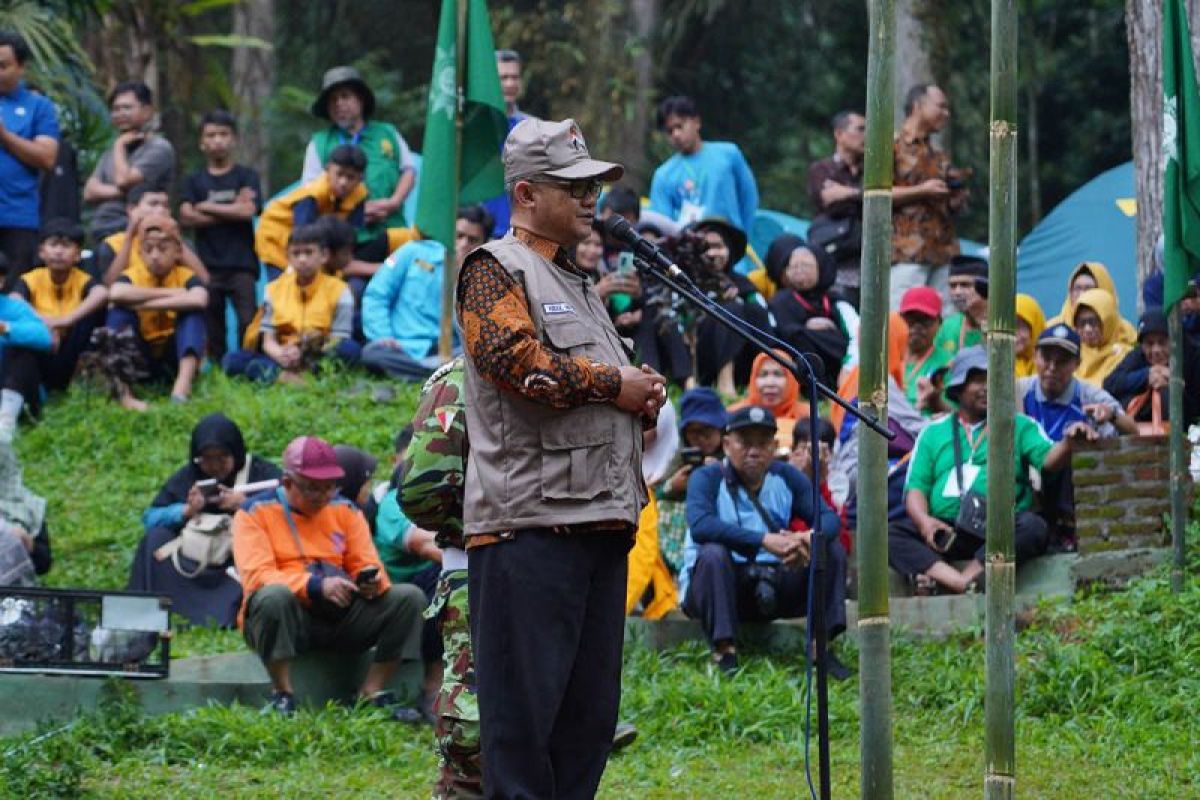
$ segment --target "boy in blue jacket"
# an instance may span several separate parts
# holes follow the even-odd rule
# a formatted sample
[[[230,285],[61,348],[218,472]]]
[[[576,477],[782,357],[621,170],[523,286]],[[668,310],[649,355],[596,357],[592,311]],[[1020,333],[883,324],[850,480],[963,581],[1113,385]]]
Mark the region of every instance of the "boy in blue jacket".
[[[438,242],[426,239],[409,242],[392,254],[380,267],[367,286],[362,299],[362,328],[367,342],[362,351],[361,362],[372,370],[400,380],[425,381],[438,364],[437,348],[441,318],[445,248]],[[455,250],[456,264],[461,265],[467,254],[486,241],[492,222],[489,213],[481,206],[469,206],[459,210],[456,223]]]

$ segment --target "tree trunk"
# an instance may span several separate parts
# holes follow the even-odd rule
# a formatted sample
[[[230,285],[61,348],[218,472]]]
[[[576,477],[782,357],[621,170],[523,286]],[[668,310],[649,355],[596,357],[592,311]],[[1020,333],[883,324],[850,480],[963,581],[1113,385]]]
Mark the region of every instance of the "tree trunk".
[[[639,44],[633,57],[633,112],[625,126],[627,134],[620,139],[620,145],[616,151],[626,168],[632,184],[639,187],[648,187],[650,177],[647,156],[647,140],[654,124],[654,96],[657,84],[654,54],[652,50],[654,35],[658,27],[662,0],[632,0],[630,5],[631,39]]]
[[[1126,0],[1126,24],[1131,76],[1131,122],[1137,210],[1137,257],[1139,286],[1152,269],[1152,254],[1162,229],[1163,189],[1162,134],[1162,17],[1161,0]]]
[[[864,160],[864,202],[859,394],[860,409],[883,422],[887,415],[887,327],[892,228],[893,136],[892,111],[894,106],[896,22],[893,0],[870,0],[870,33],[867,70],[866,145]],[[887,540],[887,441],[860,423],[858,429],[860,459],[857,488],[859,507],[858,543],[859,605],[861,758],[861,800],[891,800],[893,795],[891,678]]]
[[[1042,217],[1039,150],[1038,102],[1041,90],[1039,67],[1039,54],[1040,44],[1036,34],[1033,12],[1036,6],[1036,0],[1027,0],[1023,5],[1024,13],[1024,35],[1027,51],[1026,104],[1025,139],[1028,175],[1029,215],[1029,228],[1035,227]]]
[[[896,39],[895,86],[895,124],[898,128],[905,118],[904,101],[906,93],[915,85],[934,82],[931,60],[929,38],[925,29],[928,0],[895,0]]]
[[[231,70],[231,86],[238,106],[235,110],[238,119],[240,135],[240,160],[260,172],[264,196],[269,196],[271,183],[269,174],[270,156],[269,130],[265,120],[266,109],[275,81],[276,64],[274,50],[249,47],[238,47],[233,50]],[[233,31],[235,36],[256,38],[273,43],[275,30],[275,0],[244,0],[234,6]]]
[[[992,0],[991,35],[991,88],[989,240],[990,280],[987,335],[988,351],[986,565],[986,664],[984,797],[988,800],[1011,800],[1015,794],[1014,640],[1015,636],[1014,600],[1015,582],[1014,533],[1015,521],[1015,384],[1014,380],[1017,186],[1017,33],[1018,15],[1015,0]]]

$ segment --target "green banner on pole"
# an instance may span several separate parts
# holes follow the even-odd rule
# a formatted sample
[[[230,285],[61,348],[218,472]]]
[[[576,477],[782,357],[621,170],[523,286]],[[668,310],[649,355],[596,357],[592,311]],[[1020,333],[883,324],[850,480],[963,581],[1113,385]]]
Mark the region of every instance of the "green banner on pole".
[[[1163,148],[1165,163],[1163,225],[1164,239],[1164,306],[1169,311],[1186,293],[1189,281],[1200,271],[1200,104],[1186,14],[1183,0],[1166,0],[1164,8],[1163,77],[1164,98],[1163,121]]]
[[[496,66],[494,44],[485,0],[443,0],[428,101],[420,189],[415,224],[424,236],[440,241],[451,254],[454,248],[454,226],[457,206],[492,198],[503,193],[503,168],[499,153],[507,133],[507,119]],[[460,1],[467,6],[463,41],[459,41],[458,10]],[[456,132],[456,116],[462,114],[461,146]]]

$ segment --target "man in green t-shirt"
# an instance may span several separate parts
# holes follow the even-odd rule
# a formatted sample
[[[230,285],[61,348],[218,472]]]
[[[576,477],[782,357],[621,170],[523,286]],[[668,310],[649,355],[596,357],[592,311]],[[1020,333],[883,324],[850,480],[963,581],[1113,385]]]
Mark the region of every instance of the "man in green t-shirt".
[[[960,594],[982,580],[985,539],[955,527],[963,495],[959,485],[984,496],[987,490],[987,362],[984,348],[976,346],[961,351],[952,367],[945,394],[958,405],[958,411],[931,422],[918,437],[912,453],[904,494],[907,516],[889,525],[889,564],[898,571],[914,580],[918,592],[934,593],[940,588]],[[1035,421],[1022,414],[1015,415],[1014,448],[1016,488],[1015,551],[1017,563],[1044,553],[1047,540],[1047,524],[1031,510],[1033,495],[1028,468],[1053,472],[1068,465],[1073,434],[1055,445]],[[957,436],[961,458],[961,482],[956,467],[955,440]],[[961,570],[948,563],[955,560],[969,560]]]
[[[307,145],[301,181],[305,183],[315,179],[322,171],[330,153],[340,144],[354,144],[368,156],[364,182],[368,190],[368,199],[365,208],[367,226],[359,234],[359,243],[375,239],[386,229],[406,227],[402,206],[414,186],[416,176],[413,157],[406,142],[393,125],[372,119],[377,105],[374,94],[355,68],[340,65],[325,72],[321,90],[312,107],[314,116],[330,121],[330,126],[315,133]],[[389,254],[383,253],[377,260],[381,261]]]
[[[952,357],[965,348],[983,344],[983,333],[986,321],[988,292],[988,262],[981,257],[957,255],[953,257],[950,264],[948,289],[951,302],[958,312],[945,320],[938,332],[934,345],[939,350]]]

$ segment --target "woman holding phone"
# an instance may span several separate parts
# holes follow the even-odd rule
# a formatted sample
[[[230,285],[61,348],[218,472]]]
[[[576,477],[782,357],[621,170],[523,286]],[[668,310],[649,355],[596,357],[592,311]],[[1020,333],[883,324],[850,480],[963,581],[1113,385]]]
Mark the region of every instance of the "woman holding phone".
[[[245,486],[279,479],[281,472],[274,463],[247,453],[241,429],[221,413],[213,413],[200,420],[192,431],[188,462],[168,479],[142,516],[145,532],[136,552],[127,586],[128,590],[154,592],[172,597],[172,611],[197,624],[234,625],[241,600],[241,585],[229,573],[231,558],[208,564],[193,560],[180,546],[186,529],[203,529],[213,536],[227,535],[228,521],[246,499]]]

